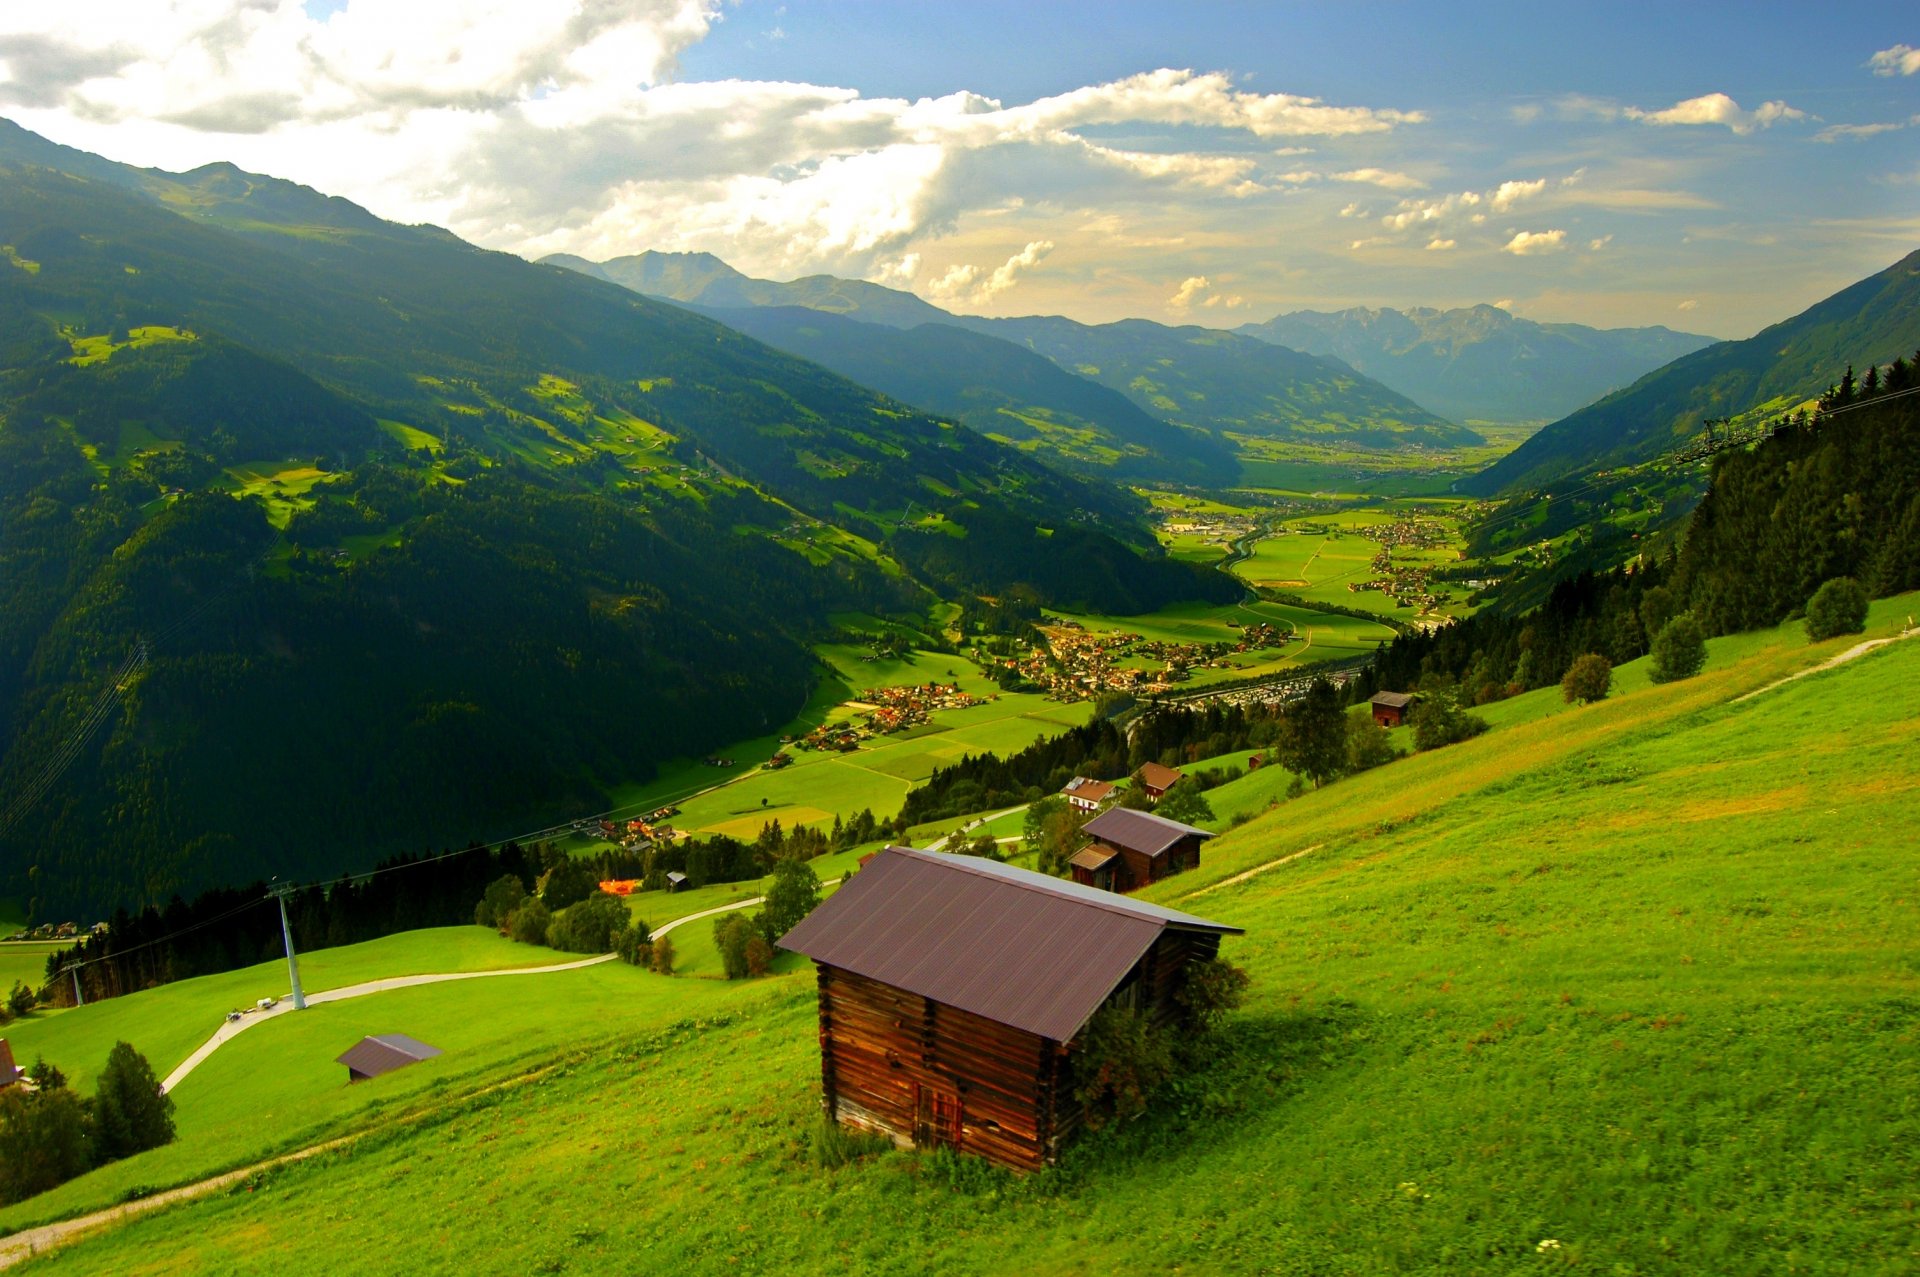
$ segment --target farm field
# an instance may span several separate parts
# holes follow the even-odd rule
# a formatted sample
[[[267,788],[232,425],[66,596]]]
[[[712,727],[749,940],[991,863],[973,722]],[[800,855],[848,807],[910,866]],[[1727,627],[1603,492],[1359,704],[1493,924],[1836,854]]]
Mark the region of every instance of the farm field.
[[[1431,547],[1392,546],[1391,559],[1396,568],[1442,568],[1458,565],[1465,542],[1448,512],[1453,503],[1401,501],[1383,506],[1287,519],[1278,530],[1254,544],[1250,555],[1233,566],[1232,571],[1252,585],[1300,596],[1308,602],[1368,610],[1410,621],[1418,615],[1465,616],[1473,610],[1464,600],[1469,591],[1458,584],[1434,583],[1432,592],[1452,595],[1448,602],[1426,612],[1398,602],[1381,590],[1353,590],[1348,587],[1381,577],[1372,565],[1383,544],[1363,534],[1362,529],[1384,529],[1417,515],[1425,522],[1439,521],[1448,529],[1445,544]]]
[[[909,789],[940,767],[971,753],[1007,752],[1084,722],[1091,709],[1087,704],[1066,705],[1033,695],[1003,693],[962,656],[919,652],[899,660],[865,660],[862,648],[824,647],[819,650],[839,676],[822,687],[799,718],[779,733],[731,747],[719,756],[733,758],[735,767],[721,770],[692,759],[668,766],[655,781],[615,791],[617,810],[639,813],[670,802],[682,807],[674,826],[700,834],[721,834],[751,840],[769,819],[786,825],[830,825],[836,815],[849,816],[869,807],[881,819],[895,814]],[[799,736],[821,724],[849,716],[848,703],[861,689],[928,682],[957,683],[965,692],[998,700],[966,709],[939,711],[929,726],[871,739],[853,752],[811,751],[781,745],[780,734]],[[742,774],[783,747],[794,761],[787,768]],[[598,838],[575,840],[582,851],[605,846]]]
[[[596,1047],[604,1004],[587,990],[565,1070],[272,1175],[253,1187],[148,1217],[85,1241],[40,1268],[122,1273],[210,1269],[388,1271],[397,1266],[600,1271],[635,1261],[690,1274],[838,1269],[882,1273],[1539,1271],[1543,1265],[1638,1274],[1903,1271],[1920,1239],[1907,1201],[1920,1170],[1920,1112],[1908,1084],[1920,981],[1907,835],[1920,785],[1920,724],[1877,688],[1920,682],[1920,642],[1898,643],[1845,666],[1734,702],[1851,645],[1851,638],[1810,647],[1795,626],[1716,644],[1700,677],[1544,715],[1314,791],[1213,841],[1201,869],[1150,889],[1150,898],[1248,928],[1225,952],[1254,976],[1246,1007],[1230,1018],[1204,1089],[1076,1146],[1063,1169],[1022,1182],[968,1162],[894,1151],[831,1170],[812,1161],[818,1069],[813,981],[799,970],[739,989],[732,1017]],[[542,1211],[539,1230],[516,1227],[513,1211],[474,1211],[505,1177]],[[248,1063],[273,1078],[283,1051],[312,1056],[319,1044],[263,1036]],[[1876,607],[1870,633],[1891,633],[1911,598]],[[692,979],[658,985],[718,1000],[736,990]],[[498,1056],[499,1077],[546,1062]],[[447,1020],[431,1032],[479,1033]]]
[[[1230,642],[1237,639],[1241,631],[1227,624],[1231,619],[1243,625],[1265,621],[1290,625],[1298,638],[1283,648],[1229,655],[1232,670],[1199,670],[1183,688],[1205,687],[1211,683],[1280,672],[1306,663],[1342,659],[1373,651],[1379,644],[1392,641],[1396,632],[1388,626],[1363,619],[1262,600],[1254,602],[1222,605],[1176,604],[1154,613],[1128,617],[1058,613],[1059,618],[1076,621],[1092,632],[1133,632],[1146,639],[1185,643]]]

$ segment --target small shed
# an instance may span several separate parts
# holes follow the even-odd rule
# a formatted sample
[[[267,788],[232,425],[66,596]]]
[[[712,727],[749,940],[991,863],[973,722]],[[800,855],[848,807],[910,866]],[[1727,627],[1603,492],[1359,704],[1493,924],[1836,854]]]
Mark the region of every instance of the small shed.
[[[1089,778],[1076,776],[1062,790],[1070,805],[1079,810],[1088,812],[1095,811],[1115,793],[1115,787],[1107,782]]]
[[[1086,822],[1081,831],[1094,840],[1070,861],[1075,883],[1124,894],[1200,864],[1200,843],[1214,836],[1211,832],[1145,812],[1115,807]]]
[[[20,1081],[25,1071],[16,1066],[10,1045],[6,1039],[0,1037],[0,1091]]]
[[[1156,762],[1149,762],[1142,765],[1137,774],[1140,783],[1149,797],[1156,802],[1175,784],[1183,778],[1183,773],[1176,769],[1165,766]]]
[[[1139,1008],[1163,1025],[1175,1023],[1189,965],[1216,957],[1221,939],[1241,929],[984,859],[890,846],[782,938],[780,947],[804,954],[816,962],[824,1109],[837,1122],[887,1135],[899,1146],[948,1147],[1022,1170],[1050,1165],[1083,1120],[1072,1073],[1079,1034],[1095,1013],[1108,1004]]]
[[[1416,697],[1410,693],[1382,691],[1371,697],[1370,702],[1372,717],[1377,724],[1389,728],[1402,725]]]
[[[350,1083],[365,1081],[442,1054],[442,1050],[401,1034],[388,1034],[367,1037],[336,1059],[348,1068]]]
[[[677,892],[685,887],[689,880],[685,873],[676,871],[666,874],[668,893]]]

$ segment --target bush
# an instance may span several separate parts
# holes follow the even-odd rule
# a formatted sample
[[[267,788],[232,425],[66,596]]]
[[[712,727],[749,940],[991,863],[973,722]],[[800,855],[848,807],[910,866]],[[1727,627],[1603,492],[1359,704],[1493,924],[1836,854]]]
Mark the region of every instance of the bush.
[[[102,1163],[171,1143],[175,1134],[172,1097],[163,1094],[149,1061],[126,1041],[116,1043],[97,1082],[93,1113],[95,1159]]]
[[[1864,631],[1869,602],[1866,590],[1853,578],[1841,577],[1828,580],[1818,588],[1807,605],[1806,628],[1809,640],[1815,642],[1846,634],[1859,633]]]
[[[1563,698],[1567,703],[1592,703],[1604,699],[1610,692],[1612,665],[1605,657],[1595,653],[1587,653],[1575,659],[1561,683]]]
[[[813,1132],[811,1143],[812,1158],[816,1166],[829,1170],[893,1149],[893,1142],[886,1136],[848,1127],[823,1114]]]
[[[676,952],[670,936],[663,936],[653,941],[651,948],[651,969],[656,973],[668,976],[673,975]]]
[[[84,1101],[63,1085],[52,1087],[31,1091],[15,1086],[0,1092],[0,1205],[10,1205],[54,1187],[88,1170],[91,1164],[91,1131]]]
[[[1202,790],[1200,783],[1196,777],[1183,777],[1164,794],[1155,812],[1164,818],[1191,825],[1203,821],[1214,821],[1216,817]]]
[[[750,937],[745,948],[744,955],[748,976],[757,977],[765,975],[770,968],[774,955],[774,950],[771,944],[757,933]]]
[[[1216,958],[1205,962],[1194,962],[1187,967],[1185,982],[1175,997],[1189,1026],[1205,1031],[1215,1027],[1224,1016],[1241,1005],[1251,978],[1245,971],[1232,963]]]
[[[626,903],[618,897],[597,890],[593,895],[555,915],[548,928],[547,943],[553,948],[569,952],[600,954],[614,951],[614,938],[628,930],[629,917]]]
[[[1097,1129],[1109,1120],[1128,1120],[1144,1113],[1149,1096],[1173,1077],[1175,1068],[1170,1034],[1153,1026],[1149,1018],[1133,1008],[1109,1005],[1096,1012],[1082,1032],[1080,1047],[1073,1058],[1077,1100],[1085,1107],[1085,1119],[1089,1129]]]
[[[1369,716],[1350,718],[1347,725],[1348,770],[1356,773],[1368,770],[1393,760],[1396,756],[1388,731]]]
[[[551,921],[551,912],[539,898],[529,898],[508,919],[508,932],[516,942],[545,946]]]
[[[1670,620],[1652,641],[1650,679],[1661,684],[1685,679],[1698,674],[1703,667],[1706,658],[1705,635],[1691,613],[1681,613]]]
[[[1457,688],[1445,688],[1422,696],[1409,715],[1415,748],[1422,751],[1439,748],[1472,738],[1488,730],[1489,725],[1484,719],[1466,712],[1460,707]]]
[[[732,912],[715,919],[713,932],[715,943],[721,957],[726,979],[733,980],[744,978],[749,974],[746,952],[750,940],[756,938],[754,925],[742,912]]]
[[[612,938],[613,950],[621,960],[631,965],[646,966],[651,962],[651,932],[645,923],[636,921],[622,930]]]
[[[524,885],[517,876],[508,873],[488,886],[482,900],[475,906],[476,925],[506,929],[506,922],[525,899],[527,894]]]

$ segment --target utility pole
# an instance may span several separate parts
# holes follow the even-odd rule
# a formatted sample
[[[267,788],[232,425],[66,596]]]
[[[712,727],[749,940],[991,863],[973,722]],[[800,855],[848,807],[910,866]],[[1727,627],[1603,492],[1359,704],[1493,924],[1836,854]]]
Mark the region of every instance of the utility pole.
[[[85,1006],[84,998],[79,975],[79,964],[75,963],[69,966],[66,970],[72,977],[76,1007]]]
[[[289,971],[291,990],[291,1000],[295,1009],[304,1009],[306,1004],[300,978],[296,952],[292,938],[286,903],[288,898],[297,888],[292,883],[276,883],[271,890],[278,902],[283,929],[283,936]]]

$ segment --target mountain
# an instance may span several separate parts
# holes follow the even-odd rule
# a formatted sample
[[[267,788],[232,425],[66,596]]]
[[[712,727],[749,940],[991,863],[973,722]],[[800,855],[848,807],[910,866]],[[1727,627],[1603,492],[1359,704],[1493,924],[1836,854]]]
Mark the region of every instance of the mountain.
[[[908,293],[858,281],[813,277],[788,283],[750,279],[709,255],[649,253],[597,265],[564,255],[546,261],[621,283],[642,293],[709,307],[776,306],[826,310],[860,321],[907,329],[933,324],[995,337],[1042,355],[1064,370],[1123,394],[1144,412],[1173,424],[1216,435],[1293,439],[1384,449],[1450,447],[1481,442],[1479,435],[1440,417],[1335,359],[1288,350],[1250,337],[1195,326],[1171,327],[1139,319],[1091,326],[1061,317],[994,319],[949,314]],[[963,363],[973,355],[958,352],[951,357]]]
[[[1659,327],[1601,330],[1577,324],[1545,324],[1521,319],[1493,305],[1455,309],[1350,309],[1334,312],[1297,311],[1236,331],[1303,352],[1334,357],[1439,413],[1458,421],[1539,421],[1563,416],[1679,357],[1714,343],[1712,338]]]
[[[71,913],[259,876],[328,874],[402,850],[515,832],[559,812],[605,807],[607,786],[647,777],[656,763],[761,733],[800,707],[818,673],[810,648],[843,612],[920,612],[937,597],[1026,585],[1041,597],[1127,612],[1236,590],[1230,580],[1158,556],[1130,494],[1063,475],[954,422],[935,418],[697,315],[575,273],[477,249],[436,228],[392,226],[347,202],[221,164],[178,175],[118,166],[0,123],[0,895]]]
[[[1234,483],[1239,469],[1231,451],[1211,435],[1183,429],[1147,413],[1120,392],[1065,371],[1047,358],[1005,340],[945,324],[928,323],[905,329],[858,321],[817,309],[775,305],[724,308],[702,305],[696,309],[740,331],[900,399],[960,421],[983,434],[1077,470],[1133,478],[1225,485]]]
[[[1483,495],[1541,486],[1567,475],[1649,461],[1698,434],[1705,420],[1758,412],[1784,411],[1818,395],[1834,381],[1835,370],[1849,363],[1885,363],[1920,348],[1920,254],[1917,250],[1890,267],[1745,340],[1721,342],[1671,362],[1628,387],[1547,426],[1499,462],[1458,485],[1461,490]]]

